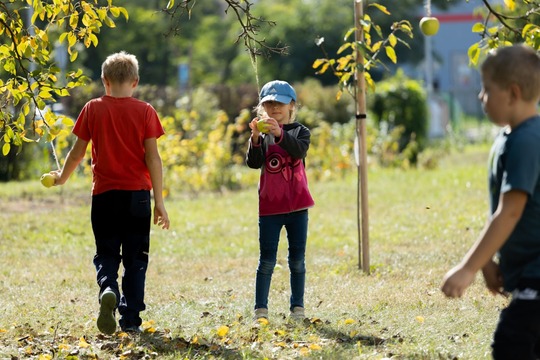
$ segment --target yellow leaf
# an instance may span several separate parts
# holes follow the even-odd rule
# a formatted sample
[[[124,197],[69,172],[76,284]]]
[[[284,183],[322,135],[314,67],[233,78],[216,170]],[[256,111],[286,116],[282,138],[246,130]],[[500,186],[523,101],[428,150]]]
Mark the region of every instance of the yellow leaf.
[[[475,33],[480,33],[484,32],[485,28],[485,25],[481,23],[475,23],[472,28],[472,32]]]
[[[70,56],[70,62],[74,62],[78,56],[78,52],[77,51],[73,51]]]
[[[9,143],[5,143],[2,148],[2,152],[4,156],[8,156],[7,155],[10,151],[10,145]]]
[[[115,28],[116,26],[114,22],[111,18],[107,17],[105,17],[104,20],[104,24],[109,27],[111,28]]]
[[[375,3],[371,3],[373,4],[369,4],[369,6],[373,6],[377,8],[382,12],[387,15],[388,15],[392,14],[389,12],[385,6]]]
[[[120,9],[119,9],[116,7],[111,7],[110,9],[111,15],[115,16],[113,17],[118,17],[120,14]]]
[[[504,0],[504,2],[507,8],[512,11],[515,9],[515,0]]]
[[[344,323],[347,324],[354,324],[356,321],[353,319],[349,318],[345,320]]]
[[[317,68],[322,64],[326,62],[326,59],[317,59],[313,62],[312,66],[315,70]]]
[[[43,99],[47,99],[52,97],[52,94],[47,90],[43,90],[39,92],[39,97],[41,97]]]
[[[79,19],[79,14],[76,12],[75,12],[70,16],[69,23],[72,29],[75,29],[77,27]]]
[[[476,65],[478,61],[480,55],[480,51],[478,43],[476,43],[469,47],[468,52],[468,56],[471,64]]]
[[[394,63],[397,63],[397,57],[394,48],[390,46],[386,46],[385,48],[386,54],[390,60]]]
[[[229,327],[225,325],[223,325],[219,327],[217,331],[217,335],[220,337],[222,337],[226,336],[229,331]]]
[[[79,340],[79,347],[83,348],[87,348],[91,346],[90,345],[83,336]]]
[[[416,321],[420,323],[424,323],[425,320],[423,316],[417,316],[416,319]]]
[[[326,71],[329,67],[329,63],[327,62],[328,63],[324,63],[320,70],[315,73],[317,74],[322,74],[326,72]]]
[[[323,348],[320,345],[316,344],[310,344],[309,347],[310,350],[320,350]]]
[[[264,318],[261,318],[257,319],[257,322],[262,325],[268,325],[269,323],[268,319]]]
[[[73,32],[69,32],[68,36],[67,34],[68,42],[68,47],[70,48],[75,45],[76,41],[77,41],[77,37],[76,36]]]
[[[394,47],[395,47],[397,43],[397,39],[395,35],[392,32],[388,37],[389,42],[393,48]]]
[[[338,49],[336,53],[339,54],[343,52],[345,50],[351,46],[351,43],[346,43],[344,44]]]
[[[125,9],[127,8],[121,7],[117,7],[124,16],[124,17],[127,21],[129,19],[129,15],[127,10]]]
[[[302,347],[299,352],[301,352],[299,353],[303,356],[307,356],[309,353],[309,349],[305,347]]]
[[[0,333],[4,333],[8,331],[5,329],[0,328]]]

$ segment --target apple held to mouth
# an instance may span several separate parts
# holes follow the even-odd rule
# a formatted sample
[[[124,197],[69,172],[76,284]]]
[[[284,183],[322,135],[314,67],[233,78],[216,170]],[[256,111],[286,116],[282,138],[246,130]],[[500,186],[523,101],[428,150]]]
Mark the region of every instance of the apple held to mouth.
[[[257,125],[258,131],[264,133],[268,133],[269,131],[269,124],[266,123],[265,120],[258,120]]]
[[[424,35],[428,36],[432,36],[436,34],[438,32],[439,28],[439,22],[437,18],[429,16],[426,16],[421,19],[419,24],[421,30]]]
[[[43,174],[40,179],[42,185],[48,188],[52,187],[55,183],[55,177],[51,174]]]

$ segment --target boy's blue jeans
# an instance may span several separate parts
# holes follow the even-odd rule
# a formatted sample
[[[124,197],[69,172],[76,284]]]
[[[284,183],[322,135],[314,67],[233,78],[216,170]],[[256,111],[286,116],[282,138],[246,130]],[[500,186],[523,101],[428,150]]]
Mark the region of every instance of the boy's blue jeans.
[[[151,219],[151,203],[150,192],[145,190],[135,191],[112,190],[92,197],[91,220],[95,238],[96,252],[93,261],[97,274],[97,282],[100,288],[99,295],[108,287],[116,293],[118,304],[118,310],[121,316],[119,322],[122,329],[141,325],[142,321],[138,312],[145,310],[144,295],[146,274],[148,263],[150,223]],[[120,293],[117,279],[120,263],[122,263],[124,269],[122,277],[122,292]]]
[[[499,360],[534,360],[540,358],[540,279],[522,279],[517,289],[513,292],[512,299],[509,305],[501,311],[499,321],[494,336],[494,340],[492,346],[492,354],[494,359]]]
[[[255,309],[260,308],[268,308],[268,300],[269,292],[273,271],[275,267],[277,258],[278,247],[281,230],[284,226],[287,232],[288,244],[288,261],[290,273],[290,285],[291,289],[290,306],[291,311],[296,306],[304,307],[305,272],[306,274],[305,261],[305,255],[307,238],[308,220],[308,210],[303,210],[297,212],[259,217],[259,235],[260,255],[256,278],[255,301]]]

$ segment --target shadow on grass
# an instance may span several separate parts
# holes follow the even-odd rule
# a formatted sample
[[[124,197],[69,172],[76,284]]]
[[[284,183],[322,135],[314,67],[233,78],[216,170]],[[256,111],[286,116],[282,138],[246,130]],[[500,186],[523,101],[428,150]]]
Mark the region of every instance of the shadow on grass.
[[[203,358],[210,356],[221,359],[233,360],[240,359],[245,359],[245,356],[241,354],[241,350],[222,344],[205,340],[195,337],[191,339],[187,339],[182,337],[173,337],[168,333],[143,333],[139,335],[130,336],[130,340],[136,345],[131,352],[125,350],[121,355],[122,359],[137,359],[149,356],[153,357],[168,356],[172,358],[188,358],[192,359]]]
[[[377,346],[385,344],[388,340],[380,337],[369,335],[356,334],[354,335],[348,334],[342,331],[339,331],[318,319],[315,320],[306,318],[304,321],[304,325],[308,327],[316,330],[321,336],[325,338],[334,340],[338,344],[349,344],[354,345],[358,343],[367,346]]]
[[[243,346],[238,347],[231,346],[218,340],[208,341],[195,337],[188,339],[181,337],[171,337],[170,334],[144,333],[132,339],[142,351],[144,349],[145,355],[155,355],[194,358],[206,358],[210,356],[221,359],[228,359],[232,360],[250,358],[252,357],[257,358],[259,354],[251,349],[248,343]],[[352,335],[336,329],[320,321],[313,322],[309,319],[305,319],[303,324],[290,324],[290,330],[296,329],[306,333],[304,335],[308,337],[315,333],[330,342],[333,348],[356,346],[360,343],[363,346],[371,346],[376,347],[387,343],[389,340],[377,336],[358,334]],[[252,328],[251,333],[253,337],[251,340],[256,340],[258,331],[268,331],[268,328]],[[129,358],[129,354],[123,353],[121,358]],[[132,353],[135,356],[130,358],[139,358],[141,354]]]

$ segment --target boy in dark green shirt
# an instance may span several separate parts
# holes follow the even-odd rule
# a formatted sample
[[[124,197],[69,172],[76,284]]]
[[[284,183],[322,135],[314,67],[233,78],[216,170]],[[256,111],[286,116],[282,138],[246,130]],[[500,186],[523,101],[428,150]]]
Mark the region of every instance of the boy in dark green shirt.
[[[512,299],[507,308],[502,310],[492,345],[494,359],[536,359],[540,357],[540,119],[537,108],[540,97],[540,58],[534,49],[524,45],[515,45],[496,49],[488,55],[481,68],[483,87],[479,95],[485,112],[493,123],[503,128],[492,147],[489,165],[489,182],[491,215],[479,238],[459,264],[448,272],[443,280],[442,291],[449,297],[461,297],[466,289],[473,281],[477,272],[481,269],[488,289],[495,294],[512,293]],[[498,261],[493,260],[498,252]]]

